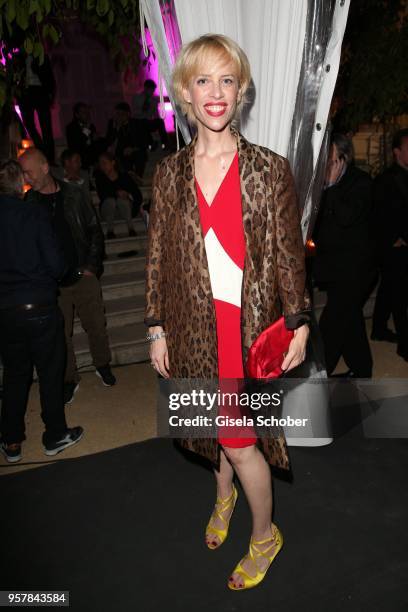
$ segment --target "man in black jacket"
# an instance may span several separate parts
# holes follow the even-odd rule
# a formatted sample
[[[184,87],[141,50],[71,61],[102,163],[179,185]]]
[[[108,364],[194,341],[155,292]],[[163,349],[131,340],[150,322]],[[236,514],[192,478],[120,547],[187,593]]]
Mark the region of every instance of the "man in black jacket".
[[[374,215],[377,238],[377,248],[381,273],[381,281],[378,289],[373,319],[372,340],[379,340],[398,341],[397,353],[408,362],[408,319],[407,315],[408,301],[408,128],[396,133],[393,139],[394,164],[375,179],[374,200]],[[396,337],[387,326],[388,319],[392,312],[396,333]]]
[[[84,433],[81,427],[67,428],[64,412],[64,392],[65,346],[62,315],[57,305],[57,281],[64,272],[65,264],[59,248],[47,212],[38,204],[23,202],[23,175],[17,162],[11,160],[0,164],[0,352],[4,367],[4,390],[1,415],[1,435],[0,450],[11,464],[21,459],[21,444],[25,437],[25,425],[24,420],[34,364],[39,380],[41,404],[41,414],[45,427],[43,442],[46,454],[51,456],[78,442]]]
[[[327,168],[325,188],[322,197],[313,236],[316,244],[316,255],[313,268],[313,273],[316,283],[327,291],[327,301],[319,322],[325,351],[326,366],[328,375],[332,374],[342,355],[349,369],[344,375],[365,378],[371,377],[373,364],[364,321],[363,306],[375,279],[376,272],[370,223],[372,207],[371,194],[371,180],[369,175],[352,165],[352,146],[350,140],[340,134],[334,134]]]
[[[51,175],[47,161],[41,152],[36,149],[29,149],[19,159],[26,180],[32,188],[27,195],[28,202],[40,202],[48,211],[67,262],[68,270],[60,284],[60,295],[59,304],[65,318],[65,334],[67,346],[67,364],[65,376],[65,402],[70,403],[79,385],[80,378],[77,370],[72,340],[74,313],[76,311],[87,334],[96,372],[106,386],[114,385],[116,380],[111,371],[109,364],[111,356],[106,328],[106,322],[99,278],[103,271],[104,237],[96,212],[86,200],[82,190],[74,185],[58,181]]]

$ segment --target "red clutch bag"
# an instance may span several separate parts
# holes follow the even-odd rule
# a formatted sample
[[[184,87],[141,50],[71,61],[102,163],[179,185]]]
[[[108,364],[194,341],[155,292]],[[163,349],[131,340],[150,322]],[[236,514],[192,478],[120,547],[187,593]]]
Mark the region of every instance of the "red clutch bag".
[[[281,317],[270,326],[263,331],[253,343],[249,350],[246,363],[246,370],[250,378],[278,378],[283,372],[281,366],[284,360],[284,356],[295,333],[291,330],[287,330],[284,323],[284,317]]]

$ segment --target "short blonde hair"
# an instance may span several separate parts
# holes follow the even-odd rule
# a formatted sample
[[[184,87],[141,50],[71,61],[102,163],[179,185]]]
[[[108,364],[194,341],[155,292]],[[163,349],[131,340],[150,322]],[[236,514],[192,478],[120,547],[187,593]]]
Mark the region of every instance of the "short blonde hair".
[[[237,43],[228,37],[220,34],[206,34],[194,40],[183,46],[178,56],[173,71],[172,86],[175,99],[181,109],[182,113],[186,115],[191,123],[196,122],[191,111],[191,105],[184,100],[183,89],[187,89],[190,85],[192,78],[200,73],[201,67],[211,58],[217,56],[227,62],[231,61],[235,64],[239,84],[240,100],[237,105],[237,111],[239,111],[246,100],[245,95],[250,84],[251,78],[250,65],[247,57],[245,53]]]

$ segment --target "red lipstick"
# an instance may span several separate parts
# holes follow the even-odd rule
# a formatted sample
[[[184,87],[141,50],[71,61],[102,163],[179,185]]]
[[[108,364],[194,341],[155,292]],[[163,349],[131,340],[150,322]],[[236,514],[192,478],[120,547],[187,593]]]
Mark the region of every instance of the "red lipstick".
[[[204,107],[207,113],[208,114],[213,117],[219,117],[223,115],[226,111],[227,108],[227,104],[223,103],[209,103],[205,105],[204,106]],[[219,108],[219,110],[215,110],[215,108]]]

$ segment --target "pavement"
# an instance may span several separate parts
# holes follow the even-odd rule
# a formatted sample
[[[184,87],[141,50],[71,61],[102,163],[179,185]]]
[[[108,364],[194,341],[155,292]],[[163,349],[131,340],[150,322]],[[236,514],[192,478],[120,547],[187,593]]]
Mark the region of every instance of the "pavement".
[[[149,363],[134,364],[112,368],[118,383],[113,387],[105,387],[93,371],[81,373],[80,385],[72,403],[66,406],[67,426],[81,425],[85,431],[83,439],[76,445],[66,450],[51,460],[44,455],[41,440],[43,426],[40,415],[38,384],[34,382],[30,395],[26,418],[26,440],[23,445],[23,457],[20,463],[12,465],[7,463],[4,457],[0,455],[0,476],[28,469],[38,468],[51,463],[97,453],[157,437],[156,428],[156,406],[157,378]],[[373,378],[408,378],[408,363],[396,355],[396,345],[384,342],[370,342],[374,363]],[[344,363],[340,362],[336,371],[340,372],[347,369]]]

